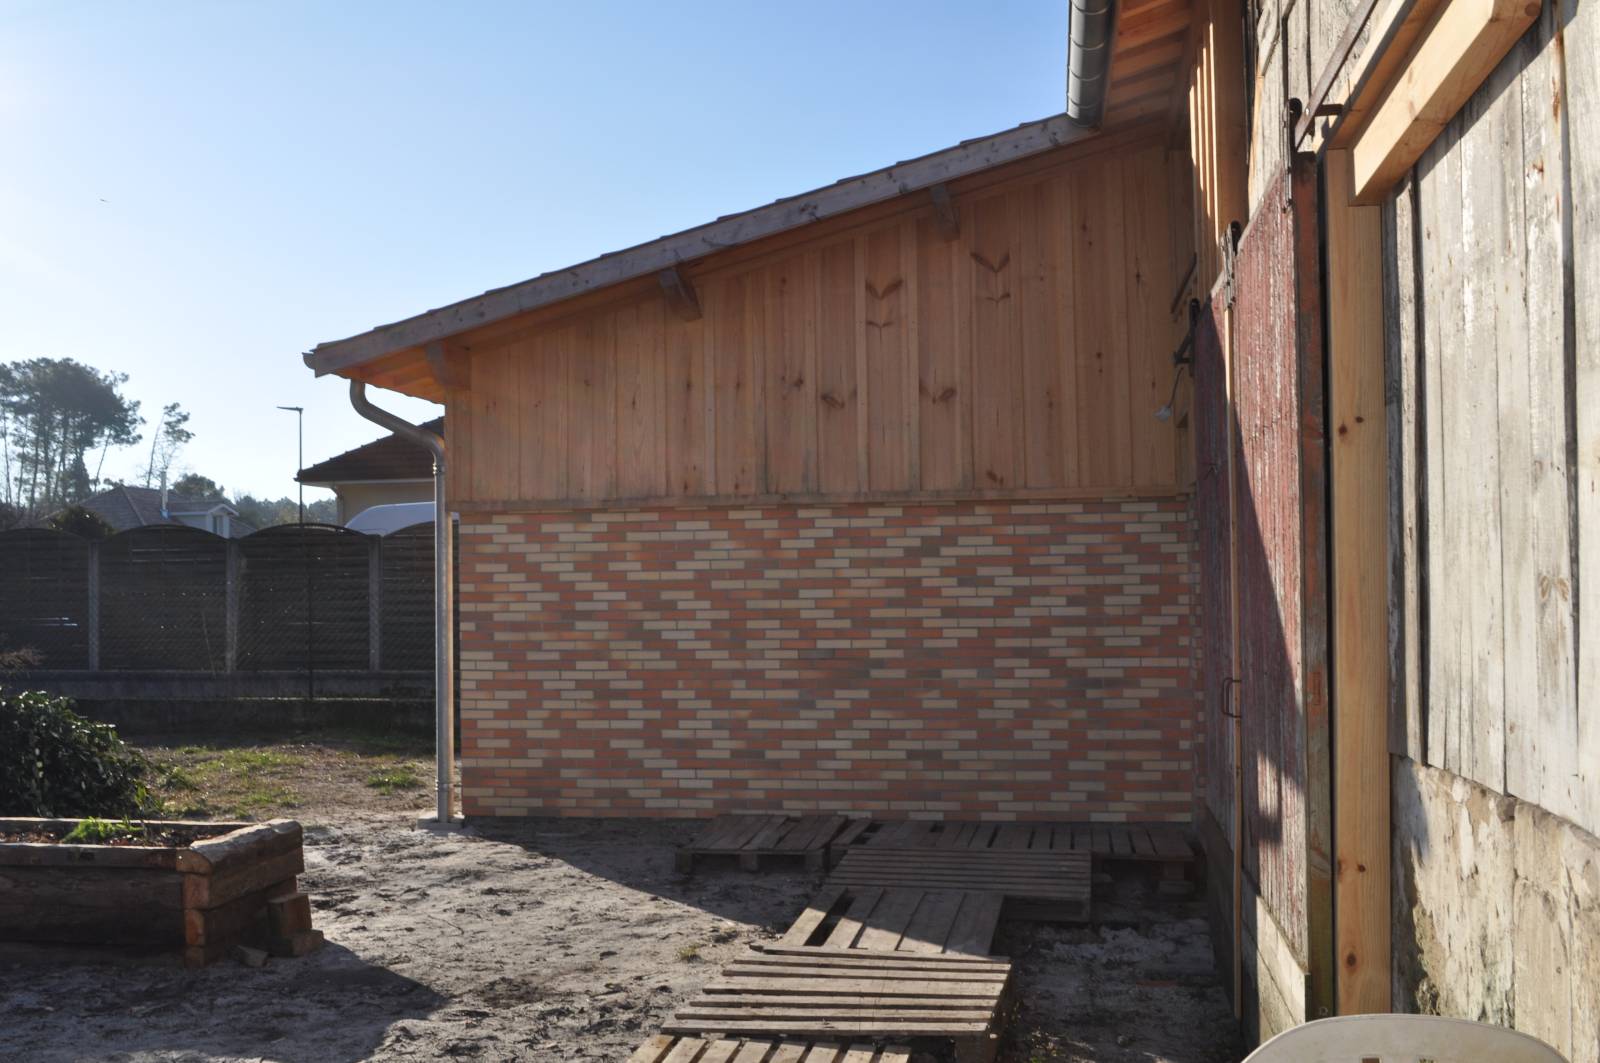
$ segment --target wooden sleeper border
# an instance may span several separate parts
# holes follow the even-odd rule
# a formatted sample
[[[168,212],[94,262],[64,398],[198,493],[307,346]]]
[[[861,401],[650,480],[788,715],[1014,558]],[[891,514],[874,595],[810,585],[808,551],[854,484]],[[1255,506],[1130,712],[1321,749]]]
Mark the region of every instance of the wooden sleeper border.
[[[297,877],[304,869],[302,828],[293,820],[274,820],[258,824],[232,822],[142,821],[144,827],[213,835],[186,845],[162,847],[20,842],[0,843],[0,940],[41,947],[72,946],[179,955],[186,966],[197,967],[216,961],[238,942],[258,941],[279,955],[303,955],[322,944],[321,934],[310,927],[309,904],[297,890]],[[0,832],[63,833],[81,821],[0,817]]]

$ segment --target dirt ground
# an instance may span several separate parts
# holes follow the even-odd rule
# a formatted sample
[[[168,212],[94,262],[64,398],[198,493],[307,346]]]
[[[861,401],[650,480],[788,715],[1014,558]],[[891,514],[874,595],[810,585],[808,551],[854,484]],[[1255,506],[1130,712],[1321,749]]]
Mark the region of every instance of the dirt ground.
[[[426,806],[430,788],[382,791],[371,758],[409,755],[300,741],[298,754],[319,767],[310,786],[295,772],[272,782],[281,765],[258,767],[253,781],[226,777],[193,791],[227,804],[234,790],[279,786],[288,794],[258,805],[263,815],[288,810],[306,824],[306,888],[329,946],[309,957],[249,968],[228,960],[199,972],[151,965],[0,965],[0,1059],[37,1061],[348,1061],[368,1059],[621,1060],[746,944],[778,936],[803,908],[817,881],[794,864],[751,873],[707,864],[687,879],[673,871],[672,850],[695,829],[692,823],[631,820],[530,820],[479,824],[467,833],[439,836],[415,829],[415,806]],[[1116,884],[1103,907],[1112,920],[1088,929],[1006,923],[999,946],[1018,962],[1020,1009],[1001,1055],[1009,1063],[1117,1061],[1215,1063],[1239,1058],[1227,1003],[1212,974],[1209,942],[1196,903],[1149,902],[1137,881]],[[220,747],[164,745],[179,767],[212,754]]]

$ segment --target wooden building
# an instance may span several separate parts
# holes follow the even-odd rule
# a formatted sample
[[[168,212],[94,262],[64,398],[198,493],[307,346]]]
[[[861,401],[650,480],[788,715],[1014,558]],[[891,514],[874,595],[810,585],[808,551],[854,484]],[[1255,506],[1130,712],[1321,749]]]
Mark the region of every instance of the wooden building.
[[[734,808],[1190,821],[1206,850],[1219,953],[1249,1031],[1259,1036],[1336,1011],[1436,1010],[1520,1026],[1581,1059],[1600,1059],[1600,640],[1581,616],[1600,589],[1597,220],[1600,9],[1592,0],[1126,0],[1118,6],[1097,126],[1058,116],[845,181],[330,344],[306,356],[313,369],[444,402],[449,426],[448,502],[461,514],[463,803],[467,813],[696,814]]]

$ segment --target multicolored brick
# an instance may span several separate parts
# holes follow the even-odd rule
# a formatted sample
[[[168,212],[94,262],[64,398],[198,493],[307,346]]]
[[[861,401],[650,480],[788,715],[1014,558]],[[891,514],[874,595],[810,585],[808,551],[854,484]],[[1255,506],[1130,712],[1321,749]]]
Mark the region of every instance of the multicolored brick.
[[[1197,610],[1192,528],[1185,499],[1127,501],[982,502],[463,514],[460,545],[462,764],[466,814],[695,815],[751,809],[1005,818],[1188,819],[1195,787]]]

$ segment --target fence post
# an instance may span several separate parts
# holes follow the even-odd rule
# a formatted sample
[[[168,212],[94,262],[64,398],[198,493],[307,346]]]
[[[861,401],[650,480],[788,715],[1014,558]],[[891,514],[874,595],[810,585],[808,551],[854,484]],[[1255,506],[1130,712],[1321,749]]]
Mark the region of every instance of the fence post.
[[[382,537],[374,534],[369,543],[368,566],[369,640],[369,670],[374,672],[381,671],[382,566],[381,553]]]
[[[237,669],[239,634],[239,615],[240,599],[239,586],[240,564],[240,548],[235,540],[228,539],[225,549],[225,671],[231,673]]]
[[[99,671],[100,664],[100,541],[92,540],[87,543],[87,611],[86,622],[87,666],[90,671]]]

